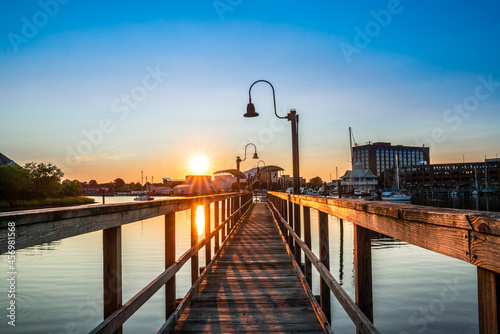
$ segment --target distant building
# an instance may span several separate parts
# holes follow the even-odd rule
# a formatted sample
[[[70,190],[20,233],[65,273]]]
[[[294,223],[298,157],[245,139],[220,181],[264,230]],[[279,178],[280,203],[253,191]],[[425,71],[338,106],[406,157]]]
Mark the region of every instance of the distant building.
[[[231,192],[233,183],[237,183],[237,177],[238,173],[237,169],[227,169],[225,170],[218,171],[214,173],[214,188],[221,192]],[[240,171],[240,184],[247,182],[247,176]]]
[[[259,181],[261,183],[270,184],[272,190],[277,190],[284,189],[284,184],[285,184],[283,176],[284,169],[281,167],[273,165],[264,166],[257,168],[256,167],[244,172],[247,178],[253,183]]]
[[[4,155],[5,154],[0,153],[0,166],[5,165],[13,165],[20,166],[16,163],[11,159]]]
[[[189,190],[189,195],[191,196],[212,194],[213,192],[211,176],[209,175],[187,175],[186,178],[186,185],[190,187]]]
[[[498,159],[486,159],[485,162],[448,163],[444,164],[420,165],[409,166],[400,168],[400,182],[407,182],[410,186],[439,187],[448,187],[452,186],[465,187],[475,187],[476,179],[479,188],[483,188],[487,186],[491,188],[497,188],[499,184],[500,164],[500,158]]]
[[[369,169],[375,176],[381,176],[384,171],[391,170],[398,165],[399,167],[412,166],[420,164],[430,164],[430,158],[429,147],[421,146],[422,147],[415,146],[393,145],[388,142],[377,142],[364,145],[360,145],[353,147],[353,163],[359,162],[364,169]]]

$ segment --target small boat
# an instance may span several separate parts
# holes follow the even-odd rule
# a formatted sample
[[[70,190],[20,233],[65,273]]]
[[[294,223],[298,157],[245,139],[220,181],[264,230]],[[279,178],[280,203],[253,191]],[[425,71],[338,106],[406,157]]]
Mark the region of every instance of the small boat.
[[[134,201],[147,201],[154,200],[154,197],[151,197],[149,193],[148,192],[144,192],[142,193],[137,195],[134,199]]]
[[[412,196],[412,195],[407,193],[407,192],[396,190],[392,190],[394,191],[383,192],[382,195],[382,200],[397,201],[410,201]]]

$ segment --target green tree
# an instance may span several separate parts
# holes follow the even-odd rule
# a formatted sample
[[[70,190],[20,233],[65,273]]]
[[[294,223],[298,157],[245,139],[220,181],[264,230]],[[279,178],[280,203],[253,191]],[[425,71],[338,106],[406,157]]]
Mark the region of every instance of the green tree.
[[[37,197],[45,198],[58,196],[62,189],[61,178],[65,175],[58,167],[52,164],[30,162],[25,164],[25,168],[30,172],[33,185],[33,189]]]
[[[79,181],[75,180],[71,181],[69,180],[65,180],[62,184],[61,195],[64,197],[76,197],[81,195],[81,186]]]
[[[312,188],[317,189],[324,184],[323,183],[322,179],[319,176],[313,177],[315,178],[310,179],[310,184]]]
[[[5,165],[0,167],[0,199],[5,200],[26,199],[30,199],[33,195],[32,188],[32,181],[30,173],[27,169],[14,165]]]
[[[124,180],[120,178],[118,178],[114,180],[114,184],[116,188],[121,188],[126,186],[126,184]]]

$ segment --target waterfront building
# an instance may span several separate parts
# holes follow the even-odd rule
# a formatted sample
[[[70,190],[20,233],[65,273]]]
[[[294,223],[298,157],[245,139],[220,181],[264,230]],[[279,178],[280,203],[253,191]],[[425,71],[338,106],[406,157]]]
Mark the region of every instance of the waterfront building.
[[[364,170],[365,169],[369,169],[375,176],[381,176],[386,170],[392,170],[397,166],[402,167],[418,165],[430,164],[430,158],[429,147],[421,146],[415,146],[393,145],[389,142],[378,142],[372,143],[370,142],[365,145],[356,145],[353,149],[353,163],[360,162]]]
[[[406,181],[410,186],[429,187],[450,187],[475,188],[476,179],[478,184],[478,188],[483,189],[487,187],[493,189],[499,187],[500,162],[500,158],[494,159],[487,159],[483,162],[472,162],[452,163],[425,165],[418,165],[408,166],[400,168],[400,172],[401,182]]]
[[[376,189],[378,185],[378,180],[377,176],[373,174],[371,170],[367,168],[365,169],[362,163],[358,161],[354,165],[352,170],[347,170],[345,174],[340,177],[342,190],[345,191],[351,189],[367,191],[372,191]]]
[[[222,192],[228,192],[232,191],[232,185],[237,182],[237,177],[238,173],[237,169],[228,169],[214,172],[214,187],[217,191]],[[247,176],[240,171],[240,184],[247,183]]]
[[[270,165],[268,166],[264,166],[257,168],[253,168],[244,172],[245,176],[252,182],[260,181],[260,183],[270,184],[272,190],[278,190],[284,188],[284,180],[283,176],[284,168],[274,165]]]

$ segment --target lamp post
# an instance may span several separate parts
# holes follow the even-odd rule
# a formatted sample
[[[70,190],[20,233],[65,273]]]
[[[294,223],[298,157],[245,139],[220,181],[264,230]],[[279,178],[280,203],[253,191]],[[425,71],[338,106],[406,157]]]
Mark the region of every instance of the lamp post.
[[[241,162],[246,160],[247,156],[247,148],[249,145],[253,145],[255,149],[253,157],[253,159],[259,159],[259,158],[257,154],[257,150],[255,144],[251,143],[248,143],[245,147],[245,152],[244,159],[241,159],[240,156],[237,156],[236,158],[237,170],[237,187],[238,187],[237,191],[240,192],[240,164]]]
[[[264,82],[270,85],[272,89],[273,95],[274,108],[274,112],[277,118],[282,119],[286,119],[291,122],[292,144],[292,151],[293,173],[293,193],[299,195],[300,193],[299,158],[298,135],[298,122],[299,118],[297,114],[295,109],[291,109],[287,116],[278,116],[276,109],[275,93],[273,85],[269,82],[265,80],[257,80],[250,86],[249,91],[249,102],[247,106],[247,110],[243,117],[255,117],[260,115],[255,111],[255,107],[251,100],[251,89],[255,84],[260,82]]]

